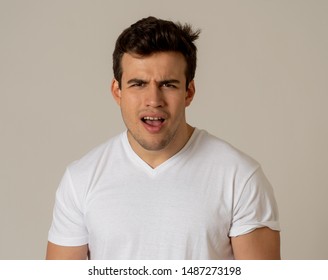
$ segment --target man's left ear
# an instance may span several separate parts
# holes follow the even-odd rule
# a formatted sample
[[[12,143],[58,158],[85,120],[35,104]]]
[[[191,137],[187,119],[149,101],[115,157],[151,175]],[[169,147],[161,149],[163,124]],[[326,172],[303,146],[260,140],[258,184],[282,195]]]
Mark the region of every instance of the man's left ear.
[[[193,79],[189,84],[186,92],[185,105],[187,108],[190,105],[194,97],[195,93],[195,84]]]
[[[121,91],[120,89],[119,82],[115,79],[112,80],[111,89],[112,95],[118,105],[120,105],[121,101]]]

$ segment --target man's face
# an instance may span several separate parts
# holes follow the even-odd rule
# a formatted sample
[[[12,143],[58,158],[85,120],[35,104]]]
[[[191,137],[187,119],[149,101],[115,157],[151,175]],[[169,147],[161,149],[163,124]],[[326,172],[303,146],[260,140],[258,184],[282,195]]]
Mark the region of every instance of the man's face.
[[[139,145],[144,149],[150,151],[159,151],[181,142],[187,130],[185,114],[185,108],[191,103],[195,90],[193,81],[189,83],[187,91],[186,88],[186,79],[185,75],[186,63],[182,54],[175,52],[160,52],[145,56],[141,56],[125,53],[122,58],[122,68],[123,72],[121,82],[121,89],[115,79],[112,84],[112,92],[114,97],[121,109],[123,119],[128,130],[128,135],[131,145]]]

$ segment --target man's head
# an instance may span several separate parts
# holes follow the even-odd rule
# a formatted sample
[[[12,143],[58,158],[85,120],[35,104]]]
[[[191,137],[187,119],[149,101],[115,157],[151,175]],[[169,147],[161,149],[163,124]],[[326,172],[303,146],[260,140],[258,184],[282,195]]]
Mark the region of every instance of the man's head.
[[[183,25],[150,17],[139,21],[124,31],[118,38],[113,56],[114,60],[114,77],[111,87],[112,95],[120,107],[123,120],[127,128],[129,142],[134,151],[144,160],[153,167],[169,158],[181,149],[189,138],[193,129],[186,121],[185,110],[192,102],[195,92],[194,78],[196,65],[196,47],[192,42],[198,37],[199,31],[193,32],[189,25]]]
[[[125,53],[134,54],[142,56],[147,56],[159,52],[166,52],[171,51],[180,53],[184,56],[187,65],[185,70],[186,80],[186,87],[188,87],[189,82],[193,80],[195,75],[197,57],[196,55],[197,49],[193,42],[198,38],[200,31],[193,31],[190,25],[187,24],[183,25],[169,21],[158,19],[154,17],[149,17],[140,20],[123,31],[116,41],[115,49],[113,53],[113,66],[114,76],[121,87],[122,70],[122,58]]]

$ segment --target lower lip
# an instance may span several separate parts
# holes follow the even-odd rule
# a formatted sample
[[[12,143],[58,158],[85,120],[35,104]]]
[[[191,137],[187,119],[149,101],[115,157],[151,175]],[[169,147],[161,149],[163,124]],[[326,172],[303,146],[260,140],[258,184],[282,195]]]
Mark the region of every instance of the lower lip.
[[[146,130],[151,133],[156,133],[160,132],[160,131],[163,127],[165,125],[165,121],[160,124],[162,125],[156,126],[152,126],[142,121],[141,121]]]

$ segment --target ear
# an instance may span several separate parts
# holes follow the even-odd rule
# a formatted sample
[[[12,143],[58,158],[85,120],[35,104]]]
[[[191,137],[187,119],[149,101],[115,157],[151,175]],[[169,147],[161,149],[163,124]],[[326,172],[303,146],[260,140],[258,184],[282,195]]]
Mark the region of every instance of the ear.
[[[119,82],[115,79],[112,80],[111,89],[112,95],[118,105],[120,106],[121,102],[121,91],[119,86]]]
[[[185,106],[188,107],[191,103],[194,97],[195,93],[195,84],[193,79],[189,84],[188,87],[187,92],[186,90]]]

